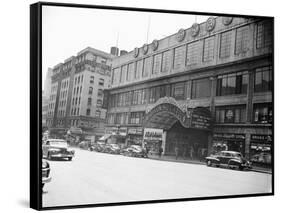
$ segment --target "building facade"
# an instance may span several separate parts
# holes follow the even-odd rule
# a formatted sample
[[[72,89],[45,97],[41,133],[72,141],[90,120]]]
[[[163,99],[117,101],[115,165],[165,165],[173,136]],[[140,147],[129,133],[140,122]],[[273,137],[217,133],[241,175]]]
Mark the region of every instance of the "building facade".
[[[47,116],[47,125],[49,128],[66,130],[72,128],[80,128],[84,131],[100,135],[104,134],[104,122],[106,115],[106,109],[103,108],[103,100],[104,96],[103,91],[108,88],[110,82],[110,78],[112,55],[96,49],[89,47],[77,53],[77,56],[73,56],[65,60],[64,63],[57,64],[52,70],[52,79]]]
[[[150,44],[144,44],[143,46],[114,59],[112,63],[111,87],[108,91],[109,97],[106,132],[120,131],[127,134],[127,141],[141,144],[145,138],[146,143],[152,142],[151,148],[156,151],[162,145],[165,155],[174,155],[177,146],[181,155],[185,156],[192,152],[196,155],[204,149],[209,153],[221,150],[233,150],[240,151],[249,159],[271,163],[272,143],[273,97],[273,19],[260,18],[221,17],[210,17],[205,23],[196,23],[187,29],[181,29],[176,33],[160,40],[155,40]]]

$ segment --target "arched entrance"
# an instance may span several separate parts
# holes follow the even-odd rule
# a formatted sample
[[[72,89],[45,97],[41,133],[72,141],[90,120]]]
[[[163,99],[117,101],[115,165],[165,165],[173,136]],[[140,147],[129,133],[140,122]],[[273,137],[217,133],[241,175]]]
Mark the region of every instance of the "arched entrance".
[[[175,149],[177,148],[180,157],[185,158],[191,158],[198,159],[203,158],[204,155],[207,155],[208,149],[211,143],[210,139],[212,132],[212,122],[210,110],[202,107],[188,108],[188,103],[178,103],[174,98],[166,97],[158,100],[151,108],[147,109],[144,121],[144,129],[155,129],[155,131],[163,130],[163,136],[161,141],[151,141],[152,146],[154,142],[154,149],[157,149],[157,147],[162,146],[164,150],[164,155],[175,155]],[[147,140],[144,142],[148,143],[151,142]]]

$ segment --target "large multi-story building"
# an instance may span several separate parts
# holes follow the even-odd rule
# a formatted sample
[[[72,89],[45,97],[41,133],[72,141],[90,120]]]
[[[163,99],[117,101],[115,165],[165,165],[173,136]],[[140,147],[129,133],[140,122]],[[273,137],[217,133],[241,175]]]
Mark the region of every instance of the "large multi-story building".
[[[57,64],[52,70],[52,81],[49,99],[47,118],[47,125],[49,128],[66,130],[72,127],[79,128],[86,132],[88,131],[94,134],[103,134],[104,121],[106,114],[106,109],[103,108],[104,89],[108,88],[110,81],[111,63],[113,55],[104,52],[90,47],[89,47],[77,53],[77,56],[73,56],[65,60],[64,63]]]
[[[204,149],[210,152],[224,149],[240,151],[248,158],[258,161],[271,162],[270,158],[272,149],[273,75],[273,20],[269,18],[211,17],[205,23],[196,23],[187,29],[180,29],[177,33],[159,40],[155,40],[150,44],[146,44],[114,59],[112,63],[112,70],[111,87],[108,91],[109,99],[106,132],[123,132],[126,136],[126,142],[135,143],[148,143],[155,152],[162,145],[165,155],[173,155],[177,146],[182,156],[193,150],[195,154]]]

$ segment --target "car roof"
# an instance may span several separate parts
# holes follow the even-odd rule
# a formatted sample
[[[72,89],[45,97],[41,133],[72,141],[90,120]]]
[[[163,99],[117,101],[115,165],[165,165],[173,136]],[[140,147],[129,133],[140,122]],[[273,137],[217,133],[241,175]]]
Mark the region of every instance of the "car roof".
[[[240,152],[234,151],[221,151],[221,153],[225,153],[238,154],[242,154]]]

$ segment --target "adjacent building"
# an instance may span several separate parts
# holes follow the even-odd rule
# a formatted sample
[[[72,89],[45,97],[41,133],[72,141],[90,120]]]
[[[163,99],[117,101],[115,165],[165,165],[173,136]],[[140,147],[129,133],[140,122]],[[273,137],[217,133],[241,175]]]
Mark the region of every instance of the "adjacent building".
[[[134,50],[113,59],[112,66],[111,87],[108,91],[108,106],[106,132],[126,135],[125,143],[146,144],[151,150],[156,152],[161,145],[166,155],[174,155],[177,146],[181,156],[185,156],[193,152],[195,156],[204,149],[208,153],[220,150],[234,150],[242,152],[246,157],[261,163],[271,163],[272,144],[273,100],[273,18],[210,17],[205,23],[195,23],[187,29],[180,29],[177,33],[134,49]]]
[[[85,133],[87,133],[94,135],[104,135],[104,122],[106,115],[106,109],[103,108],[104,90],[108,88],[110,81],[111,63],[113,55],[107,53],[90,47],[89,47],[77,53],[77,56],[73,56],[65,60],[64,62],[57,65],[52,68],[51,87],[49,97],[48,109],[46,122],[49,129],[58,130],[64,132],[69,129],[79,129]]]

